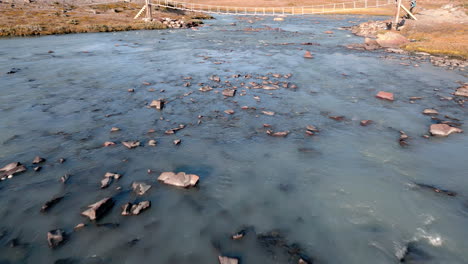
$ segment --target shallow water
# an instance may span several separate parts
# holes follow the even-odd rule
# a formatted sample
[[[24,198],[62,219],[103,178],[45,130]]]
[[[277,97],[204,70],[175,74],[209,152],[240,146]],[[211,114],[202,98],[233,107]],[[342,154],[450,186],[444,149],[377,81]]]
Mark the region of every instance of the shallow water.
[[[29,167],[28,171],[0,183],[0,263],[191,263],[217,263],[218,254],[239,257],[242,263],[297,263],[279,248],[265,248],[251,232],[241,241],[232,241],[229,236],[249,225],[259,234],[278,229],[291,244],[296,242],[315,263],[396,263],[404,248],[410,242],[417,247],[421,263],[468,263],[468,174],[468,142],[466,133],[443,138],[422,138],[434,121],[420,113],[426,108],[436,108],[441,113],[465,121],[468,112],[453,101],[441,101],[439,96],[449,96],[460,85],[455,82],[468,80],[461,72],[434,67],[429,62],[418,63],[421,67],[403,66],[399,59],[384,60],[382,52],[356,52],[342,46],[363,41],[338,27],[348,26],[370,18],[350,16],[317,16],[300,18],[287,18],[285,22],[274,22],[270,17],[252,24],[234,17],[219,17],[198,30],[144,31],[5,39],[0,40],[0,166],[19,160]],[[221,93],[227,79],[235,86],[261,79],[244,79],[243,75],[264,76],[268,73],[294,74],[287,81],[297,85],[297,89],[262,90],[250,89],[241,97],[241,87],[234,98],[224,99]],[[97,223],[119,223],[118,227],[91,223],[84,229],[73,232],[75,224],[88,221],[79,214],[90,204],[111,195],[117,202],[112,211]],[[156,178],[162,171],[181,171],[198,174],[202,179],[197,189],[182,190],[157,183]],[[120,216],[120,205],[134,200],[150,200],[153,207],[138,216]],[[65,230],[70,236],[64,245],[54,250],[47,248],[46,231],[58,228]],[[103,141],[140,140],[144,146],[129,150],[121,145],[103,148]],[[107,189],[99,190],[100,181],[107,170],[124,176]],[[139,198],[130,191],[132,181],[143,181],[152,185],[148,193]],[[415,187],[414,183],[422,183],[457,192],[458,196],[452,197]],[[66,197],[46,214],[38,212],[43,203],[60,193]],[[286,139],[267,136],[263,123],[271,124],[275,131],[291,131]],[[396,93],[396,102],[384,102],[373,97],[380,90]],[[33,172],[31,161],[38,155],[48,159],[40,172]],[[162,112],[145,106],[154,99],[169,100]],[[266,26],[281,27],[283,31],[244,32],[245,27],[262,28]],[[400,129],[408,133],[410,146],[402,148],[398,143]],[[305,125],[314,125],[321,130],[316,136],[305,136]],[[172,136],[163,132],[180,124],[188,126]],[[198,91],[199,83],[220,87],[206,93]],[[310,50],[316,58],[310,60],[303,59],[304,49]],[[328,115],[343,115],[347,120],[340,122],[330,119]],[[65,174],[72,174],[65,186],[57,180]],[[359,120],[370,119],[375,123],[361,128]],[[211,75],[221,76],[221,85],[208,80]],[[192,77],[192,87],[185,87],[183,77]],[[424,97],[413,104],[409,103],[410,96]],[[11,248],[8,242],[18,238],[19,246]],[[262,115],[261,110],[276,111],[274,116]],[[158,147],[147,146],[150,139],[158,140]],[[174,146],[172,140],[182,138],[182,145]],[[12,68],[20,68],[16,74],[5,74]],[[109,133],[113,126],[121,128],[121,132]],[[225,115],[226,108],[235,110],[234,115]],[[245,104],[258,110],[240,110]],[[313,42],[321,45],[303,46],[302,42]],[[203,116],[201,125],[197,125],[199,115]],[[327,30],[335,31],[332,35],[323,34]],[[240,73],[241,78],[227,78]],[[281,43],[297,43],[293,45],[276,45]],[[56,161],[66,157],[62,165]]]

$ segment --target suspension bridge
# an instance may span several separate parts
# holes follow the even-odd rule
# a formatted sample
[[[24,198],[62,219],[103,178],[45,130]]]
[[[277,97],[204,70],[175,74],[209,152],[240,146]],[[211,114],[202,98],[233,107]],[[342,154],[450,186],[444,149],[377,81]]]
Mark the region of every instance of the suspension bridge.
[[[320,4],[308,6],[304,6],[296,7],[292,6],[284,7],[245,7],[223,6],[201,4],[190,2],[185,2],[169,0],[146,0],[146,3],[135,18],[138,18],[146,9],[147,13],[147,17],[151,17],[151,7],[156,7],[194,12],[224,15],[239,15],[244,16],[249,15],[260,16],[275,16],[282,15],[286,16],[293,15],[308,15],[315,14],[336,13],[348,11],[355,9],[363,9],[384,7],[395,4],[395,0],[343,0],[340,2],[325,0]]]

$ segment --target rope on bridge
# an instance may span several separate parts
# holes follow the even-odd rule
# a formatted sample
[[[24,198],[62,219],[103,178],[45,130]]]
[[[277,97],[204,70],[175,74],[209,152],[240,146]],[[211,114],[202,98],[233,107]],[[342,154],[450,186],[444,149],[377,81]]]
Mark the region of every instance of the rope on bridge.
[[[302,15],[317,14],[332,13],[357,9],[377,8],[390,5],[394,5],[394,0],[350,0],[346,2],[336,3],[331,3],[311,6],[291,7],[245,7],[223,6],[208,5],[170,0],[152,0],[151,5],[172,9],[213,14],[232,15],[266,15],[270,16],[283,15]]]

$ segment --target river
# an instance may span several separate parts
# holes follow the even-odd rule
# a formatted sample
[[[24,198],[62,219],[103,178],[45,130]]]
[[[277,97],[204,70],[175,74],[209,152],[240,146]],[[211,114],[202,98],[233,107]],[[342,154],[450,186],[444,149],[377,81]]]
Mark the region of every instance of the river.
[[[218,263],[218,255],[237,257],[243,263],[298,263],[299,256],[313,263],[398,263],[404,257],[406,263],[468,263],[468,142],[466,134],[453,134],[446,138],[422,137],[436,121],[421,113],[426,108],[437,108],[443,121],[445,115],[465,122],[468,112],[453,100],[442,100],[468,79],[462,72],[435,67],[428,62],[409,62],[396,55],[390,60],[383,51],[364,52],[347,49],[345,45],[364,41],[341,28],[371,19],[363,16],[321,16],[289,17],[280,23],[268,17],[251,21],[223,15],[198,30],[139,31],[4,39],[0,40],[0,166],[17,161],[27,165],[28,171],[0,183],[0,263]],[[200,183],[196,188],[181,189],[157,183],[157,177],[164,171],[185,172],[200,175]],[[89,205],[105,197],[113,197],[116,203],[112,210],[95,224],[79,214]],[[121,216],[121,206],[126,202],[150,200],[152,207],[137,216]],[[67,241],[54,250],[47,246],[47,232],[58,228],[67,232]],[[107,171],[124,175],[108,188],[100,190],[100,182]],[[136,196],[130,187],[133,181],[142,181],[153,186],[144,196]],[[64,199],[46,213],[39,212],[42,205],[56,195],[65,195]],[[265,81],[279,82],[278,90],[244,89]],[[380,91],[394,92],[395,102],[383,101],[374,97]],[[119,142],[138,139],[143,146],[128,150]],[[235,97],[223,98],[221,92],[230,86],[239,87]],[[47,159],[38,173],[31,163],[36,155]],[[146,107],[154,99],[166,99],[163,110]],[[291,132],[287,137],[267,136],[266,129]],[[418,183],[456,192],[457,196],[448,196]],[[231,236],[244,228],[248,231],[243,239],[232,241]],[[402,130],[410,137],[403,148],[398,142]],[[320,131],[311,136],[306,134],[306,125],[314,125]],[[184,123],[185,128],[172,135],[163,133]],[[306,49],[312,52],[314,59],[302,58]],[[65,185],[58,180],[65,174],[71,175]],[[370,126],[362,127],[360,120],[374,120]],[[197,90],[207,85],[215,89],[207,92]],[[102,147],[105,141],[116,142],[116,146]],[[345,116],[343,121],[332,120],[329,116]],[[78,223],[85,223],[87,227],[74,231]],[[221,83],[210,80],[212,75],[219,76]],[[151,139],[157,140],[157,147],[148,146]],[[173,145],[174,139],[182,139],[181,145]],[[274,111],[275,115],[266,115],[261,111]],[[409,97],[423,97],[411,103]],[[112,127],[121,128],[118,132],[110,132]],[[235,110],[233,114],[223,113],[229,109]],[[289,81],[288,89],[281,85]]]

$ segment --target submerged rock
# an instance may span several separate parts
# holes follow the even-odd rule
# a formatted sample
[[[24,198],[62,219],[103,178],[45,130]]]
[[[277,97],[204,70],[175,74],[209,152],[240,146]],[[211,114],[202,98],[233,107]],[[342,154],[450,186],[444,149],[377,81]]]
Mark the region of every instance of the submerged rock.
[[[223,256],[219,256],[218,259],[219,259],[219,263],[222,264],[238,264],[239,262],[239,260],[235,258],[231,258]]]
[[[415,183],[416,186],[420,188],[425,189],[431,190],[437,193],[444,194],[450,196],[457,196],[457,193],[453,191],[442,189],[432,185],[425,184],[419,183]]]
[[[104,148],[105,147],[109,147],[110,146],[116,145],[116,143],[109,141],[107,141],[103,143]]]
[[[47,234],[47,241],[50,248],[55,248],[57,247],[65,241],[65,234],[62,229],[58,229],[50,231]]]
[[[448,126],[450,125],[444,124],[433,124],[432,126],[431,124],[429,131],[432,136],[446,137],[447,136],[453,133],[463,133],[463,130],[459,128]]]
[[[132,190],[138,195],[144,195],[151,187],[151,185],[141,182],[133,182],[132,185]]]
[[[421,263],[425,263],[431,260],[433,258],[427,253],[419,248],[416,242],[409,242],[405,247],[398,258],[401,264],[402,263],[417,264]]]
[[[117,132],[121,130],[120,128],[116,127],[112,127],[111,130],[111,132]]]
[[[88,209],[82,212],[81,215],[88,217],[91,220],[98,220],[102,217],[112,208],[114,204],[114,200],[113,199],[109,197],[110,198],[105,198],[95,203],[88,206]]]
[[[394,101],[394,97],[393,93],[381,91],[375,96],[378,98],[383,100]]]
[[[39,156],[36,156],[33,161],[32,163],[34,164],[38,164],[46,161],[45,159]]]
[[[271,111],[263,111],[261,112],[265,115],[271,116],[275,115],[275,112]]]
[[[231,115],[235,113],[235,111],[231,109],[227,109],[229,110],[226,110],[223,112],[229,115]]]
[[[172,172],[163,172],[158,178],[158,180],[166,184],[175,186],[180,187],[187,188],[196,186],[199,181],[199,176],[198,176],[194,174],[187,174],[183,172],[176,173]]]

